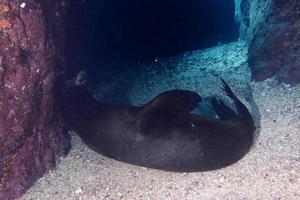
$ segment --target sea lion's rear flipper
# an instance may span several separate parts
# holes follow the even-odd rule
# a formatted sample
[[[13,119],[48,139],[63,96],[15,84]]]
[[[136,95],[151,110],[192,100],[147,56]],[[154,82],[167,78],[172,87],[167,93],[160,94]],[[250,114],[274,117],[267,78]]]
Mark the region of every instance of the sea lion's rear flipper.
[[[188,113],[194,109],[202,99],[201,99],[200,95],[194,92],[186,90],[171,90],[162,93],[145,105],[144,105],[142,109],[143,114],[150,115],[174,116],[176,115]]]
[[[232,90],[226,82],[221,78],[221,80],[223,83],[223,90],[227,96],[233,100],[237,111],[237,118],[240,120],[245,120],[251,122],[249,123],[253,123],[253,119],[249,111],[245,105],[241,102],[233,92]]]
[[[215,98],[213,98],[211,102],[214,109],[216,113],[222,121],[223,120],[233,120],[238,119],[238,117],[236,113],[220,99],[218,100]]]

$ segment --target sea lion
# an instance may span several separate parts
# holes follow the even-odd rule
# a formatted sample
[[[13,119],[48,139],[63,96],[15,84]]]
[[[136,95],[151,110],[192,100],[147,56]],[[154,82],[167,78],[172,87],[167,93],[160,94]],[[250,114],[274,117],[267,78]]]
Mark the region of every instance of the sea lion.
[[[167,91],[157,96],[151,101],[143,106],[122,105],[102,103],[94,99],[87,89],[83,75],[79,73],[73,84],[68,84],[65,88],[62,95],[63,112],[64,119],[67,127],[76,132],[85,143],[93,150],[103,155],[116,160],[145,167],[177,172],[195,172],[213,170],[225,167],[241,159],[248,151],[252,143],[255,127],[253,119],[247,108],[235,95],[225,81],[221,79],[223,83],[223,89],[228,97],[234,101],[237,113],[227,106],[223,101],[213,98],[212,103],[214,109],[219,117],[219,119],[211,118],[189,112],[201,101],[201,97],[197,93],[186,90],[173,90]]]

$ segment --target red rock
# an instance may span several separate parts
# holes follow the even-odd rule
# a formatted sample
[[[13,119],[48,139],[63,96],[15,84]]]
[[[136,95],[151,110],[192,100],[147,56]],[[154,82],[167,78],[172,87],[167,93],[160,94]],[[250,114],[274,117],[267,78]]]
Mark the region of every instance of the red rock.
[[[61,14],[65,12],[59,0],[43,1],[27,0],[24,8],[20,9],[20,1],[16,0],[0,0],[0,5],[6,5],[10,8],[5,15],[5,19],[14,25],[10,26],[6,23],[0,21],[0,26],[3,30],[0,33],[0,199],[13,199],[21,195],[41,176],[48,170],[54,167],[59,157],[64,155],[67,151],[69,146],[69,142],[63,129],[60,124],[60,116],[57,111],[56,92],[59,89],[54,87],[59,79],[61,60],[63,60],[63,52],[64,36],[61,30],[63,26],[63,22],[62,18],[55,16],[53,11],[59,10]]]
[[[8,20],[3,19],[1,20],[0,21],[0,29],[9,29],[13,26],[12,25]]]
[[[9,12],[10,11],[10,7],[6,4],[0,4],[0,12],[5,13]]]

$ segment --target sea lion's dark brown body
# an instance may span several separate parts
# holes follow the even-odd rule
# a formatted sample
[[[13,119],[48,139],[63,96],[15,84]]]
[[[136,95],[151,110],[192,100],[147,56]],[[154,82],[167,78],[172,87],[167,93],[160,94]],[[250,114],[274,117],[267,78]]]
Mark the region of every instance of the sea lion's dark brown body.
[[[63,97],[64,101],[64,110],[65,122],[70,129],[75,131],[88,146],[97,152],[105,156],[124,162],[146,167],[170,171],[185,172],[215,170],[229,165],[241,159],[248,151],[252,143],[254,130],[255,129],[252,117],[245,106],[237,99],[228,86],[224,81],[226,94],[234,100],[238,113],[237,115],[221,101],[213,100],[213,105],[218,115],[225,120],[210,118],[196,114],[189,113],[197,104],[201,99],[199,95],[193,92],[184,90],[173,90],[163,93],[144,106],[126,106],[122,105],[106,104],[99,102],[92,97],[83,85],[77,86],[75,85],[66,87]]]

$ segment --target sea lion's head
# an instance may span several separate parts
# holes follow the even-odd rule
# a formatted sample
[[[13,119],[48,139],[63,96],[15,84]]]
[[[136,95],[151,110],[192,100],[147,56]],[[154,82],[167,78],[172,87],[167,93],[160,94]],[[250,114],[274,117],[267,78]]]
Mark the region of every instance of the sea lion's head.
[[[87,86],[88,77],[87,73],[83,70],[80,71],[80,72],[75,75],[77,76],[75,76],[71,79],[66,81],[66,86],[70,87],[71,85],[71,87],[74,86]]]
[[[85,85],[86,85],[87,81],[87,73],[83,70],[81,70],[75,77],[73,81],[73,84],[78,86]]]

